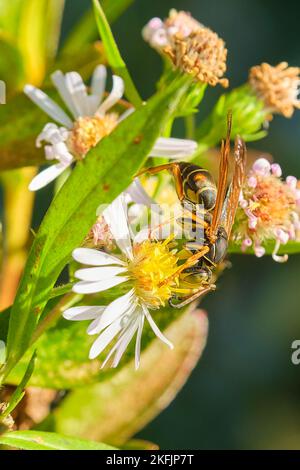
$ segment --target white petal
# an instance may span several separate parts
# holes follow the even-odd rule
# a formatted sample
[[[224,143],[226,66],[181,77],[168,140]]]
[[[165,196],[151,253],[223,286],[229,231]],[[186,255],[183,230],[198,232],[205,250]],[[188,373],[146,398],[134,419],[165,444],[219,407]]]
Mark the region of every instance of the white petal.
[[[76,321],[85,320],[93,320],[99,317],[106,307],[104,306],[79,306],[77,307],[69,308],[63,312],[63,317],[68,320]]]
[[[29,190],[32,191],[36,191],[42,188],[51,182],[59,176],[69,165],[65,165],[60,163],[58,164],[52,165],[38,174],[38,175],[34,177],[29,186]]]
[[[99,103],[99,105],[101,101],[104,93],[106,84],[107,72],[106,68],[104,65],[100,65],[95,68],[92,78],[91,87],[91,89],[92,95],[96,95],[98,97]]]
[[[108,96],[102,103],[98,109],[97,114],[102,115],[103,115],[119,101],[122,97],[124,93],[124,83],[122,78],[115,75],[114,74],[112,78],[113,80],[113,85],[111,93]]]
[[[60,95],[62,99],[74,117],[75,118],[79,117],[75,106],[73,100],[73,98],[66,84],[66,78],[64,74],[60,71],[59,70],[55,72],[51,75],[51,77],[52,81],[59,92]]]
[[[109,226],[113,236],[116,242],[120,249],[127,257],[127,258],[132,259],[132,249],[130,232],[128,223],[127,212],[127,206],[124,194],[120,194],[103,212],[103,215],[106,221]]]
[[[95,341],[92,346],[89,353],[89,359],[93,359],[99,355],[108,345],[121,330],[122,328],[119,322],[115,322],[109,326]]]
[[[197,148],[197,143],[191,140],[171,138],[158,138],[156,142],[149,155],[151,157],[162,157],[177,158],[181,158],[193,155]]]
[[[132,201],[133,202],[137,204],[142,204],[148,207],[153,207],[155,211],[156,212],[160,213],[160,210],[154,199],[153,199],[147,194],[142,185],[140,182],[139,178],[135,178],[132,184],[126,189],[125,193],[129,194],[130,197]]]
[[[72,98],[73,103],[75,108],[77,117],[82,116],[88,116],[88,109],[86,101],[87,99],[87,89],[83,81],[81,75],[76,72],[70,72],[66,74],[66,85],[69,92]]]
[[[140,361],[141,341],[144,323],[144,315],[140,315],[139,318],[139,322],[136,340],[135,351],[135,367],[136,371],[139,367],[140,363]]]
[[[103,266],[101,267],[89,268],[77,270],[75,273],[75,277],[83,281],[90,281],[94,282],[97,281],[101,281],[112,278],[119,274],[126,272],[127,268],[116,266]]]
[[[88,294],[100,292],[106,290],[107,290],[128,280],[128,277],[126,277],[116,276],[116,277],[97,282],[93,282],[81,281],[77,283],[73,286],[73,292],[81,294]]]
[[[52,123],[47,123],[44,127],[42,131],[38,136],[36,140],[36,143],[37,147],[41,147],[42,141],[48,142],[52,144],[56,144],[62,142],[64,142],[64,136],[62,130],[64,130],[68,132],[65,128],[59,128],[56,124]]]
[[[60,161],[61,164],[68,166],[72,163],[74,159],[72,154],[68,151],[68,148],[64,142],[63,141],[52,145],[52,149],[51,152],[48,145],[45,151],[46,159],[47,157],[48,160],[50,155],[51,159],[55,158]]]
[[[153,331],[158,338],[168,346],[172,349],[174,348],[173,344],[167,339],[159,329],[155,322],[154,321],[148,309],[144,304],[142,307],[145,315]]]
[[[132,314],[136,307],[133,297],[133,290],[120,297],[115,300],[108,305],[102,315],[97,326],[98,333],[103,329],[122,316],[123,316],[122,323],[124,324],[128,317]]]
[[[49,97],[42,91],[31,85],[25,85],[24,90],[25,94],[38,106],[51,117],[55,120],[70,129],[73,125],[73,122],[63,110]]]
[[[120,360],[122,355],[126,348],[129,342],[132,338],[135,332],[134,330],[132,334],[132,330],[137,329],[138,325],[137,321],[137,317],[129,321],[126,326],[121,333],[119,338],[111,350],[102,364],[101,369],[104,368],[107,363],[114,353],[115,353],[115,351],[117,356],[119,350],[119,355],[120,353],[120,348],[124,347],[124,343],[129,336],[129,340],[120,356]],[[116,357],[111,367],[116,367]],[[131,332],[128,334],[129,330]],[[136,325],[135,327],[135,323],[137,323]]]
[[[94,266],[98,266],[113,265],[115,264],[124,266],[126,264],[118,258],[107,253],[93,249],[87,248],[78,248],[73,251],[72,255],[75,261],[84,264]]]
[[[138,328],[139,323],[139,319],[138,318],[130,324],[122,335],[122,336],[118,342],[119,343],[117,348],[115,357],[113,361],[112,366],[113,368],[117,367],[125,351],[136,332]]]

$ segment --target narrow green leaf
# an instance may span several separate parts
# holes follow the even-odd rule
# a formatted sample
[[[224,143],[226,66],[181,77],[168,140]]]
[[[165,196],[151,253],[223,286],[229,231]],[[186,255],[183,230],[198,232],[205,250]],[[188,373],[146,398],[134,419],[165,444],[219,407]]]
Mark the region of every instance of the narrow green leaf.
[[[15,431],[6,433],[0,436],[0,444],[11,447],[26,450],[118,450],[115,448],[105,444],[91,441],[67,437],[59,434],[53,433],[33,431]]]
[[[76,26],[73,29],[65,42],[62,50],[63,54],[68,54],[76,52],[76,53],[84,46],[95,40],[97,36],[97,28],[94,15],[92,10],[88,10],[83,16]],[[102,6],[108,21],[111,24],[119,18],[122,14],[135,0],[103,0]]]
[[[17,387],[12,396],[9,402],[7,407],[0,417],[0,420],[8,416],[16,407],[19,404],[23,397],[25,393],[24,389],[30,379],[34,369],[35,361],[36,357],[36,353],[34,352],[29,363],[23,378],[20,383]]]
[[[116,74],[123,78],[125,85],[125,93],[130,102],[135,106],[138,106],[142,104],[142,101],[131,78],[130,74],[122,57],[115,41],[110,27],[104,12],[98,0],[93,0],[93,2],[96,20],[100,36],[103,42],[109,64]]]
[[[35,238],[11,312],[7,344],[8,358],[5,370],[5,375],[16,363],[24,353],[30,343],[30,339],[56,280],[61,271],[70,258],[72,250],[80,245],[94,222],[99,204],[109,203],[132,182],[132,177],[143,163],[166,122],[186,89],[186,80],[183,76],[175,82],[163,93],[159,93],[120,124],[110,136],[103,138],[95,148],[91,150],[84,160],[78,163],[71,175],[53,201]],[[163,114],[162,109],[167,110]]]

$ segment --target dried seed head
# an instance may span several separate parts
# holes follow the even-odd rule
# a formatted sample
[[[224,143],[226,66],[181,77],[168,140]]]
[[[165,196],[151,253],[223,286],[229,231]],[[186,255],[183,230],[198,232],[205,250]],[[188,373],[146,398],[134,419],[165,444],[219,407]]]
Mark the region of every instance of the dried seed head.
[[[103,249],[110,251],[114,250],[116,246],[114,240],[114,238],[110,230],[109,226],[102,215],[100,215],[87,236],[85,242],[85,246],[93,248],[95,247]]]
[[[164,51],[171,59],[174,65],[182,71],[191,75],[201,82],[215,87],[218,83],[227,88],[229,83],[226,78],[222,78],[226,70],[227,49],[223,40],[215,33],[208,28],[203,27],[193,32],[187,37],[183,37],[178,34],[171,38],[170,45],[165,47]]]
[[[178,34],[183,37],[187,37],[193,32],[197,31],[204,26],[196,20],[192,16],[189,12],[182,11],[178,11],[175,9],[171,9],[169,13],[169,17],[164,21],[164,25],[165,25],[169,33],[174,35]]]
[[[300,80],[299,75],[300,71],[300,67],[288,67],[288,62],[282,62],[274,67],[266,63],[252,67],[249,73],[249,81],[250,85],[254,90],[258,97],[263,100],[267,109],[269,109],[271,114],[276,113],[281,114],[286,117],[292,117],[295,108],[300,108],[300,102],[298,98]]]

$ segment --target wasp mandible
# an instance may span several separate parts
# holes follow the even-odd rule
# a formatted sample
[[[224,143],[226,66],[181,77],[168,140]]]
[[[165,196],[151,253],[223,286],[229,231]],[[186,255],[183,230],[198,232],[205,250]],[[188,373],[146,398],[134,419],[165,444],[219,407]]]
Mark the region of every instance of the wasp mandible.
[[[200,203],[203,208],[203,217],[199,218],[194,210],[190,210],[189,216],[195,227],[202,231],[203,235],[201,242],[187,242],[184,247],[190,252],[190,256],[178,269],[175,274],[184,273],[198,276],[200,280],[200,288],[189,296],[172,298],[169,302],[172,307],[181,308],[206,293],[216,288],[212,280],[212,272],[224,259],[227,253],[229,240],[238,204],[245,173],[246,157],[246,147],[242,137],[236,136],[234,150],[234,166],[231,181],[227,183],[228,177],[230,150],[230,141],[232,121],[232,115],[228,112],[227,121],[227,134],[221,145],[218,185],[216,185],[212,176],[206,169],[194,164],[186,162],[173,162],[142,170],[137,176],[146,173],[154,174],[167,169],[174,178],[175,187],[179,200],[184,207],[194,207]]]

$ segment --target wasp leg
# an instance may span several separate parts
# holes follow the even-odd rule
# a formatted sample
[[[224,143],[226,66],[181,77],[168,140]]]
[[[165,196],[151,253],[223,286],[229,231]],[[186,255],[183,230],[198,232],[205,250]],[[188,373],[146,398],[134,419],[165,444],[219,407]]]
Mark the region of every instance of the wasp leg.
[[[205,256],[208,252],[209,251],[209,247],[207,246],[203,246],[201,250],[195,254],[189,257],[186,262],[181,265],[175,272],[172,276],[170,276],[160,283],[160,286],[167,284],[173,279],[186,269],[189,268],[195,264],[200,258]]]
[[[180,201],[183,201],[184,197],[183,184],[180,167],[178,163],[174,162],[170,163],[154,167],[147,168],[143,169],[138,173],[135,176],[137,177],[142,175],[143,174],[147,173],[152,174],[156,174],[164,170],[169,170],[172,174],[174,178],[175,183],[175,187],[178,197]]]
[[[171,298],[169,301],[169,304],[171,307],[179,309],[185,306],[199,298],[209,292],[215,290],[216,286],[213,284],[212,284],[205,288],[199,289],[199,291],[192,295],[188,297],[184,300],[178,303],[174,303]]]

